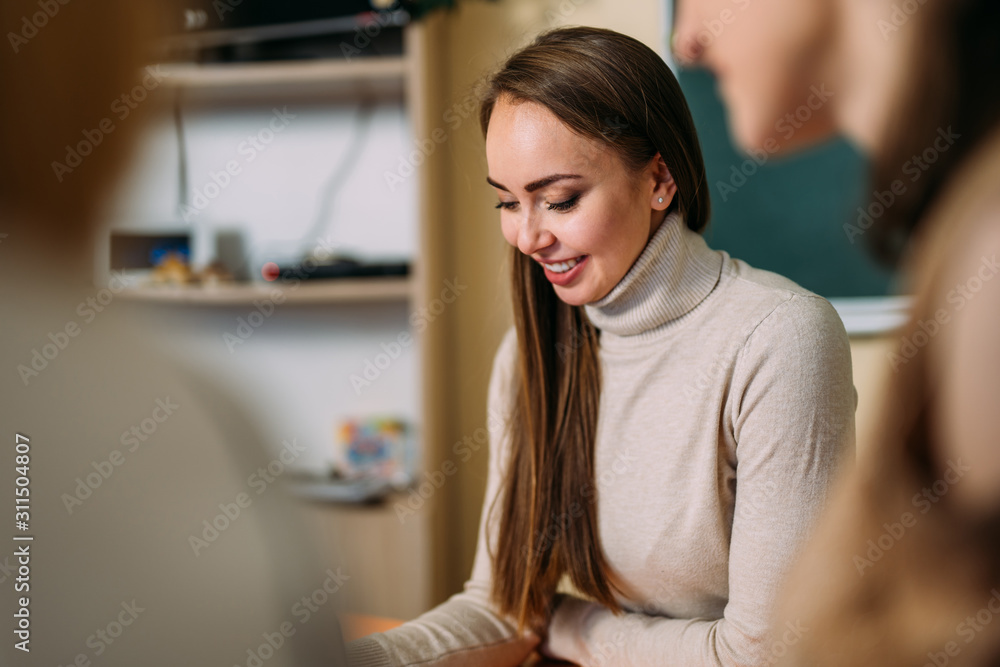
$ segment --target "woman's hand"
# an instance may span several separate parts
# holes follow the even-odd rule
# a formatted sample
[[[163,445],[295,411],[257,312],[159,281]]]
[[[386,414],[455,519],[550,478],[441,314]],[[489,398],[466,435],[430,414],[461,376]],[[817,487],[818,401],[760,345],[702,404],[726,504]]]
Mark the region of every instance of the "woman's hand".
[[[570,595],[557,593],[553,614],[545,637],[537,649],[539,653],[547,658],[577,663],[581,660],[579,638],[580,632],[590,614],[603,607],[599,603],[583,600]]]

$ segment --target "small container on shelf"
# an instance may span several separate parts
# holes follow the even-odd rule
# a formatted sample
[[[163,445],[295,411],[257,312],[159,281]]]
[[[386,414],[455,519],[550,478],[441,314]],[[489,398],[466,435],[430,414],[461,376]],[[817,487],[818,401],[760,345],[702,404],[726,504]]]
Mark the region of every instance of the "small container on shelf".
[[[415,449],[412,428],[405,419],[386,414],[362,418],[345,418],[335,426],[334,459],[328,473],[324,475],[302,473],[293,475],[295,492],[307,500],[331,502],[364,503],[377,502],[393,492],[406,489],[415,477]]]
[[[344,477],[349,479],[366,478],[378,478],[386,481],[396,488],[404,488],[412,481],[414,473],[414,455],[411,429],[405,419],[384,415],[363,418],[346,418],[336,426],[335,468]]]

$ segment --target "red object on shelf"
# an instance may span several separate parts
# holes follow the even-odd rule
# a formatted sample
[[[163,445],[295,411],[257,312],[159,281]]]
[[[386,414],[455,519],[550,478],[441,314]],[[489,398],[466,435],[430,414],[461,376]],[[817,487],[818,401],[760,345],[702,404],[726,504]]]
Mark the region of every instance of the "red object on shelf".
[[[263,278],[268,281],[274,281],[278,276],[280,271],[278,265],[273,262],[267,262],[262,266],[261,273]]]

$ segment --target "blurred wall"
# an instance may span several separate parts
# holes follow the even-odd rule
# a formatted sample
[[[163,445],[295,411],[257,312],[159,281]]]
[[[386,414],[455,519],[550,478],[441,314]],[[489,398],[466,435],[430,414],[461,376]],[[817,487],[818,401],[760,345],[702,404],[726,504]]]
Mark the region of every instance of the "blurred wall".
[[[866,458],[877,444],[869,434],[880,416],[879,395],[892,371],[888,356],[896,339],[888,336],[858,337],[852,339],[852,356],[855,386],[859,395],[856,417],[858,439],[857,443],[858,465],[864,465]]]

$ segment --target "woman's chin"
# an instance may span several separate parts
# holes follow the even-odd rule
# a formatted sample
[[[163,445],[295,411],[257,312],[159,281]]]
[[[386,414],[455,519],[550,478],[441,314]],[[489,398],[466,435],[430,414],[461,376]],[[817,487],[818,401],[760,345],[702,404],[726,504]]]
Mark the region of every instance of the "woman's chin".
[[[593,303],[600,300],[610,292],[610,288],[604,290],[596,289],[590,285],[577,285],[569,287],[563,287],[554,285],[553,287],[558,298],[569,305],[580,306]]]
[[[737,149],[744,154],[758,154],[763,151],[768,154],[778,148],[777,143],[773,135],[774,127],[763,124],[753,117],[747,117],[734,114],[730,116],[730,134]]]
[[[569,305],[578,306],[594,301],[595,299],[591,297],[591,291],[583,286],[562,287],[557,285],[553,285],[556,294],[558,298]]]

